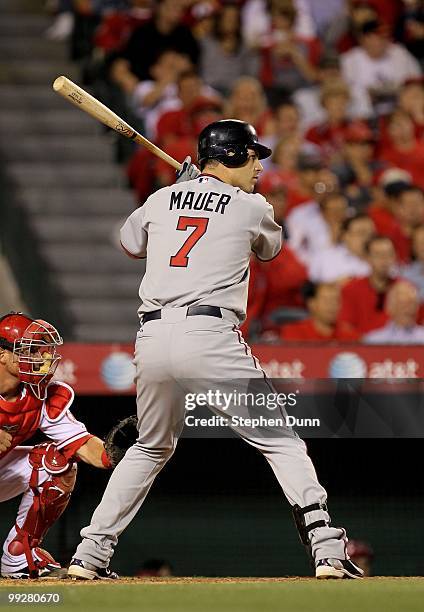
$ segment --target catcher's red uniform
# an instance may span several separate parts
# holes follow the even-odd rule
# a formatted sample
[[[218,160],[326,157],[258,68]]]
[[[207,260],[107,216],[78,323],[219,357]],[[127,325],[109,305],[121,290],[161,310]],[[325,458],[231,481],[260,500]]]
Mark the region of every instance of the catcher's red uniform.
[[[17,446],[23,443],[33,436],[39,427],[48,437],[52,439],[68,458],[72,456],[81,445],[85,443],[90,436],[83,424],[77,421],[68,410],[74,399],[74,393],[71,387],[62,382],[51,382],[47,388],[47,396],[44,401],[35,397],[27,385],[23,385],[22,391],[19,399],[13,402],[7,401],[0,397],[0,428],[6,431],[12,435],[12,446],[6,451],[0,454],[0,461]]]
[[[76,420],[69,409],[74,399],[74,392],[67,384],[59,382],[50,382],[47,388],[46,400],[42,400],[35,397],[29,385],[24,384],[19,398],[14,402],[7,401],[0,397],[0,428],[12,434],[12,446],[6,451],[0,454],[0,502],[4,501],[23,493],[16,524],[11,530],[4,543],[1,567],[2,574],[7,575],[26,565],[35,571],[39,563],[38,546],[51,524],[60,516],[67,504],[75,481],[76,469],[72,460],[77,450],[92,436],[88,433],[84,424]],[[31,438],[39,428],[53,443],[35,446],[20,446]],[[32,568],[30,554],[36,563]]]

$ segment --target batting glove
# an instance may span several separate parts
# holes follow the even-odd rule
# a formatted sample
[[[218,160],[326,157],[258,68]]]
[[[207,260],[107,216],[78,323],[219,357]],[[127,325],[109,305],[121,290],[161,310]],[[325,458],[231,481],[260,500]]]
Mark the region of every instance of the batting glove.
[[[200,174],[200,172],[196,165],[191,162],[191,157],[187,156],[184,160],[182,166],[180,170],[176,172],[176,183],[179,183],[185,181],[196,179]]]

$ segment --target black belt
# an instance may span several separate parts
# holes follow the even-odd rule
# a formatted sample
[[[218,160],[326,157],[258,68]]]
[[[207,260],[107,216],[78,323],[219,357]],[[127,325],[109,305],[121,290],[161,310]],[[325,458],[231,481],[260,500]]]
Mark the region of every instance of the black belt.
[[[187,312],[187,316],[195,316],[199,315],[216,317],[218,318],[222,318],[222,313],[220,308],[215,306],[203,305],[197,306],[189,306]],[[160,309],[154,311],[143,314],[143,324],[149,321],[161,319],[162,310]]]

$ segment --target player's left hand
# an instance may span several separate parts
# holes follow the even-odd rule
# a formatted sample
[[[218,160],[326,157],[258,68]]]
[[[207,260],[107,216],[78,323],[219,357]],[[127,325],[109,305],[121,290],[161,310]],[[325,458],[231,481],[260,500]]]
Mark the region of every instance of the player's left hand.
[[[190,155],[184,159],[182,166],[180,170],[176,172],[176,183],[196,179],[200,174],[200,172],[196,165],[192,163]]]

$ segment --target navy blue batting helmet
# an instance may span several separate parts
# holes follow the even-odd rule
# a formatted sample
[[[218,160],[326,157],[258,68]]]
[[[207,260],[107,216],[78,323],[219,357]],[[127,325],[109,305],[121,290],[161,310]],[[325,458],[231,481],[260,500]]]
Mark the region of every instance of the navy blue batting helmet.
[[[248,160],[248,149],[253,149],[257,154],[260,160],[269,157],[272,152],[269,148],[259,143],[257,134],[255,128],[251,125],[243,121],[232,119],[225,119],[210,124],[203,129],[199,137],[198,152],[198,163],[202,169],[207,161],[211,159],[217,160],[227,167],[238,167],[243,165]]]

